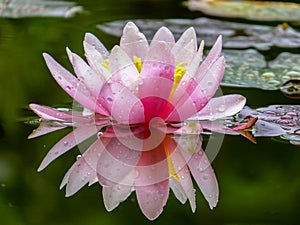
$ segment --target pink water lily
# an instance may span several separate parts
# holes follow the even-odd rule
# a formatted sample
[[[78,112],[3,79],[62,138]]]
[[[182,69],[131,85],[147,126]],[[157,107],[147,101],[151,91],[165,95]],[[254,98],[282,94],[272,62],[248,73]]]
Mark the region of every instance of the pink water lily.
[[[178,199],[182,204],[189,200],[193,213],[195,209],[195,191],[193,187],[192,175],[211,208],[216,206],[219,194],[217,180],[207,157],[201,147],[202,119],[211,120],[235,114],[245,105],[245,98],[239,95],[230,95],[213,98],[223,77],[225,61],[221,53],[221,37],[219,37],[204,61],[202,61],[203,41],[197,48],[197,41],[194,29],[190,28],[176,41],[169,29],[163,27],[158,30],[150,43],[133,22],[128,22],[125,27],[119,46],[117,45],[109,52],[99,40],[91,34],[85,34],[84,47],[87,62],[67,48],[67,53],[74,68],[75,76],[64,68],[45,52],[44,57],[50,71],[57,82],[72,98],[82,106],[82,110],[75,109],[71,110],[56,109],[35,104],[30,105],[31,109],[41,117],[41,126],[29,136],[35,137],[70,126],[74,129],[53,146],[42,162],[38,170],[42,170],[56,158],[82,142],[92,137],[96,140],[86,149],[82,153],[64,177],[61,187],[66,186],[66,196],[72,195],[85,185],[97,182],[102,186],[105,207],[109,211],[114,209],[134,191],[136,192],[138,203],[145,216],[151,220],[158,217],[167,201],[170,187]]]

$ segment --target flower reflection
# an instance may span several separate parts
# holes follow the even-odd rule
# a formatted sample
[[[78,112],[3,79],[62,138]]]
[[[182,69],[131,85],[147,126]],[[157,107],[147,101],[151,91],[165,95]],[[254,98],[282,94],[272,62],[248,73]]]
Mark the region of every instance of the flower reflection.
[[[70,126],[75,129],[54,145],[39,167],[40,171],[60,155],[93,136],[97,137],[91,146],[82,150],[82,154],[68,172],[63,180],[61,187],[66,186],[66,195],[71,196],[87,183],[91,184],[98,182],[103,188],[104,203],[109,212],[128,197],[132,191],[136,192],[138,203],[145,216],[151,220],[159,216],[168,198],[170,187],[178,199],[183,203],[189,200],[193,213],[195,209],[195,193],[192,182],[192,175],[211,208],[216,206],[218,199],[218,187],[216,178],[208,159],[201,147],[202,140],[200,134],[202,130],[200,119],[216,119],[237,113],[245,103],[245,98],[239,95],[230,95],[213,98],[223,76],[225,60],[221,54],[221,36],[202,63],[203,41],[198,49],[194,28],[187,29],[176,43],[172,34],[167,28],[163,27],[157,31],[150,44],[134,24],[130,22],[125,26],[119,47],[115,46],[109,53],[97,38],[90,34],[86,34],[84,42],[85,55],[88,63],[67,49],[68,55],[77,77],[74,76],[60,65],[49,54],[44,54],[47,65],[54,78],[71,97],[82,106],[82,111],[75,107],[71,110],[57,109],[34,104],[29,105],[41,118],[41,125],[30,137],[35,137]]]
[[[61,187],[66,186],[66,195],[69,196],[76,192],[87,183],[91,184],[98,181],[103,187],[103,196],[106,209],[110,211],[116,207],[130,195],[132,191],[136,191],[137,199],[143,213],[150,219],[154,219],[161,213],[169,195],[169,188],[171,188],[178,200],[184,203],[189,200],[193,213],[196,209],[195,198],[195,192],[190,173],[192,174],[204,196],[209,203],[211,209],[216,206],[218,199],[218,187],[215,175],[206,156],[201,147],[202,139],[198,134],[193,134],[175,135],[163,133],[161,129],[161,124],[151,125],[151,135],[156,137],[149,142],[149,137],[145,139],[144,137],[149,130],[139,127],[134,128],[135,136],[140,139],[141,149],[132,149],[128,140],[132,138],[132,133],[126,134],[122,136],[116,135],[116,130],[124,128],[116,126],[109,126],[106,130],[77,160],[64,177]]]

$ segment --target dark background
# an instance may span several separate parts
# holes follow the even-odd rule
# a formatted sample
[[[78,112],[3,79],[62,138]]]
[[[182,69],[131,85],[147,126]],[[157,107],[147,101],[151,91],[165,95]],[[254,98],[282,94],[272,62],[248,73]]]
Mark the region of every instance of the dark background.
[[[28,104],[32,102],[52,106],[70,104],[71,98],[60,89],[51,76],[42,58],[42,52],[48,52],[69,70],[71,68],[65,50],[66,45],[83,57],[82,43],[85,32],[93,32],[109,49],[119,40],[97,30],[96,25],[108,21],[123,19],[154,18],[193,18],[203,15],[199,12],[190,12],[182,6],[180,1],[170,0],[163,1],[153,0],[144,1],[132,0],[106,1],[80,0],[76,2],[85,8],[85,12],[70,19],[60,18],[44,18],[0,19],[0,165],[0,225],[64,225],[71,224],[82,225],[151,224],[140,212],[134,193],[114,211],[109,213],[104,209],[100,186],[96,184],[90,187],[85,187],[75,195],[69,198],[64,198],[64,190],[59,191],[59,185],[65,173],[74,161],[79,150],[75,149],[59,158],[41,173],[36,171],[44,156],[54,143],[68,131],[61,131],[31,140],[26,139],[34,127],[23,122],[35,114],[28,110]],[[163,213],[153,224],[202,224],[251,225],[274,224],[295,225],[299,224],[300,200],[300,181],[299,177],[300,159],[300,148],[277,139],[265,138],[258,138],[256,145],[239,136],[226,136],[221,149],[213,165],[219,181],[220,194],[219,205],[211,211],[197,188],[197,211],[193,215],[188,204],[183,205],[171,194]],[[241,93],[247,97],[249,106],[266,106],[272,104],[297,104],[299,101],[285,99],[279,91],[262,91],[255,89],[237,89],[223,88],[223,93]]]

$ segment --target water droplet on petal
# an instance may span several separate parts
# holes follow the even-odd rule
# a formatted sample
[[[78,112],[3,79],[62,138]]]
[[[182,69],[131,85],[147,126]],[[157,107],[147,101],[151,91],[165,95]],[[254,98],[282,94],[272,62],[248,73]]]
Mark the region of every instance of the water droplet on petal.
[[[208,81],[210,82],[207,82],[207,86],[209,87],[213,86],[213,82],[212,81]]]
[[[133,178],[137,178],[139,175],[139,171],[135,169],[132,171],[132,174]]]
[[[202,178],[204,179],[202,180],[208,180],[208,175],[206,174],[204,174]]]
[[[64,141],[63,144],[65,147],[70,143],[68,141]]]
[[[103,132],[99,131],[97,134],[97,138],[100,138],[103,134]]]

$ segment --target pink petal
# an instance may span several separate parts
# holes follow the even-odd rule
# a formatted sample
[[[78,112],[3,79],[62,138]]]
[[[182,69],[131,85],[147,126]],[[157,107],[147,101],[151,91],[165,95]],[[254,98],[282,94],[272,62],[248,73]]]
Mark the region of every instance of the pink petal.
[[[193,55],[196,53],[197,45],[197,39],[195,31],[193,27],[190,27],[183,33],[172,49],[172,53],[174,54],[176,59],[179,59],[179,62],[182,62],[186,60],[180,56],[179,53],[182,52],[182,49],[187,49],[188,51],[192,51],[189,53]],[[192,45],[189,44],[192,43]],[[189,46],[188,49],[187,46],[188,46]]]
[[[66,189],[66,197],[68,197],[74,194],[79,190],[85,185],[89,183],[95,182],[94,181],[97,176],[96,167],[97,167],[97,163],[99,159],[99,155],[104,149],[105,148],[100,139],[97,139],[83,154],[82,156],[78,157],[77,156],[77,161],[75,162],[71,168],[71,172],[69,174],[67,178],[68,179]],[[62,186],[64,182],[62,182],[61,188]]]
[[[168,140],[168,147],[171,148],[176,148],[171,154],[170,155],[174,171],[172,172],[175,172],[180,184],[185,193],[185,194],[189,200],[191,207],[191,208],[194,213],[196,208],[195,195],[195,191],[193,187],[193,183],[190,174],[190,172],[187,166],[185,159],[180,150],[181,149],[176,147],[174,140],[169,139],[165,139]]]
[[[188,166],[197,184],[208,203],[211,209],[215,207],[216,207],[218,200],[219,192],[218,185],[216,177],[207,157],[202,149],[199,149],[199,151],[191,156],[191,158],[188,162]]]
[[[212,48],[207,56],[200,66],[196,75],[195,76],[198,81],[202,79],[202,78],[213,65],[219,58],[221,53],[222,47],[222,36],[219,36],[216,41]]]
[[[186,81],[190,79],[195,76],[195,75],[202,60],[203,54],[204,45],[204,41],[201,41],[199,48],[196,54],[193,59],[188,65],[186,73],[183,77],[180,82],[180,86],[184,87],[186,85]]]
[[[42,170],[54,160],[58,157],[74,147],[97,132],[96,128],[93,126],[82,126],[84,127],[79,127],[74,130],[68,134],[53,146],[44,159],[38,169],[38,172]]]
[[[89,63],[92,67],[105,59],[109,56],[109,52],[106,48],[97,37],[90,33],[86,33],[85,35],[83,44],[85,52],[85,55]]]
[[[138,92],[138,96],[142,101],[145,108],[145,117],[146,121],[150,120],[151,118],[159,116],[159,115],[165,107],[170,95],[173,85],[174,74],[175,68],[175,61],[173,56],[167,44],[163,42],[158,42],[153,45],[144,60],[142,69],[141,74],[142,82],[139,86]]]
[[[91,93],[95,98],[98,98],[100,91],[102,87],[106,81],[105,77],[101,74],[100,73],[96,74],[93,69],[91,69],[89,65],[87,65],[85,61],[80,57],[79,56],[72,52],[67,48],[67,52],[69,57],[69,59],[73,66],[75,72],[80,81],[81,81],[87,86]]]
[[[100,74],[106,78],[106,80],[110,77],[110,73],[109,72],[102,64],[107,57],[108,59],[109,53],[105,47],[93,34],[87,33],[86,32],[85,38],[83,43],[85,52],[85,55],[89,64],[93,70],[99,74]]]
[[[66,196],[69,196],[75,193],[82,187],[87,183],[89,182],[90,184],[94,182],[97,177],[96,168],[100,153],[105,149],[105,147],[103,143],[100,139],[97,139],[94,143],[90,145],[88,149],[80,156],[77,157],[77,160],[68,171],[65,175],[62,182],[60,186],[60,189],[67,185]]]
[[[110,138],[108,143],[106,146],[105,151],[102,152],[98,161],[97,168],[98,175],[99,181],[108,182],[106,183],[101,183],[102,185],[109,186],[116,184],[121,184],[125,177],[134,169],[138,162],[140,158],[141,152],[133,150],[124,145],[118,138]],[[129,184],[123,184],[124,185],[131,185]]]
[[[169,179],[169,173],[168,162],[165,147],[164,140],[163,142],[158,145],[159,146],[154,147],[150,150],[148,149],[144,151],[143,150],[138,164],[136,168],[137,174],[137,176],[135,182],[135,186],[144,186],[151,185],[162,182],[163,181],[167,179]],[[175,149],[169,149],[170,152],[174,150]],[[153,146],[158,144],[157,143],[153,143]]]
[[[61,111],[58,110],[47,106],[44,106],[36,104],[30,104],[29,107],[40,117],[44,120],[52,120],[68,122],[72,122],[73,117],[72,114]]]
[[[97,99],[91,95],[89,91],[83,83],[78,81],[78,79],[54,60],[51,56],[45,53],[43,55],[44,57],[48,67],[54,78],[57,82],[68,94],[82,105],[87,108],[93,111],[99,112],[100,114],[104,112],[103,111],[102,107],[97,104]]]
[[[55,126],[51,126],[54,124],[49,125],[49,123],[42,121],[41,120],[39,127],[33,130],[33,131],[28,137],[28,139],[30,139],[44,135],[52,132],[66,128],[68,126],[64,126],[60,124],[61,125]]]
[[[169,194],[169,182],[170,181],[166,180],[152,185],[142,186],[137,186],[136,189],[137,199],[140,207],[143,213],[149,220],[153,220],[157,218],[161,213],[163,210],[163,208],[167,201]]]
[[[246,98],[240,95],[236,94],[231,94],[233,95],[228,95],[212,98],[204,108],[194,117],[191,119],[206,120],[213,120],[225,117],[234,115],[240,111],[244,106],[246,102]]]
[[[215,175],[211,166],[204,152],[201,147],[202,140],[201,136],[197,135],[183,135],[179,136],[174,136],[174,139],[177,143],[181,153],[187,163],[190,170],[194,178],[205,198],[208,202],[211,208],[215,207],[217,203],[219,194],[217,181]],[[191,190],[191,186],[183,183],[182,185],[186,185],[185,189],[190,191],[191,199],[193,199]],[[191,206],[193,210],[193,200],[190,200]]]
[[[97,37],[90,33],[86,33],[85,35],[84,42],[84,47],[92,47],[94,51],[88,52],[84,51],[87,55],[87,59],[92,61],[95,59],[97,59],[97,57],[102,56],[103,60],[104,59],[108,58],[109,52],[106,48]],[[99,63],[99,61],[95,61],[98,63]],[[91,50],[92,50],[92,49],[88,49]]]
[[[185,204],[185,203],[187,199],[187,198],[186,194],[181,185],[175,178],[171,177],[170,178],[170,187],[174,194],[177,199],[183,204]]]
[[[161,27],[155,34],[151,42],[151,46],[157,42],[158,42],[162,41],[167,43],[171,49],[174,46],[175,42],[175,41],[174,37],[172,33],[169,29],[165,27]]]
[[[130,186],[118,184],[117,184],[113,186],[104,186],[102,192],[103,194],[104,204],[107,211],[111,211],[117,207],[121,202],[126,200],[130,195],[132,191],[132,187]]]
[[[199,111],[202,109],[213,96],[218,88],[219,88],[219,84],[221,81],[224,73],[225,65],[224,57],[220,57],[212,66],[209,70],[206,71],[201,80],[198,84],[196,88],[191,88],[194,90],[190,96],[190,97],[193,101],[193,107],[194,107]]]
[[[157,43],[153,44],[144,59],[143,62],[142,70],[140,75],[144,80],[144,78],[155,77],[160,77],[168,79],[173,81],[174,77],[175,65],[175,60],[173,55],[171,52],[170,48],[167,43],[163,42],[155,42]]]
[[[171,111],[166,119],[168,121],[174,122],[179,121],[183,121],[189,118],[194,115],[198,112],[196,107],[194,105],[194,101],[182,86],[178,86],[176,89],[175,93],[170,100],[170,104],[174,105],[175,106],[172,112]]]
[[[145,122],[144,113],[144,108],[142,103],[139,98],[138,98],[126,87],[118,83],[111,83],[104,85],[100,93],[101,97],[105,103],[105,107],[107,108],[114,120],[118,121],[121,124],[130,124],[141,123]]]
[[[112,75],[112,79],[114,82],[118,82],[132,90],[135,90],[138,84],[139,75],[138,71],[136,67],[133,63],[132,59],[128,56],[124,50],[118,46],[115,46],[112,50],[110,55],[109,57],[110,67],[110,71]]]
[[[196,55],[196,51],[194,39],[191,40],[186,44],[187,45],[177,51],[175,55],[175,53],[173,53],[177,62],[180,63],[184,62],[185,63],[189,66]],[[173,47],[172,51],[174,49]]]
[[[125,26],[123,31],[123,35],[121,37],[120,43],[120,47],[127,53],[130,58],[134,58],[132,57],[135,56],[143,59],[145,55],[149,48],[149,45],[147,40],[145,36],[140,32],[139,31],[138,27],[133,23],[132,22],[128,22]]]
[[[91,174],[95,173],[95,172],[87,163],[83,157],[78,157],[76,162],[72,165],[70,174],[69,175],[67,184],[66,189],[66,197],[68,197],[74,194],[79,190],[85,185],[89,182]]]

